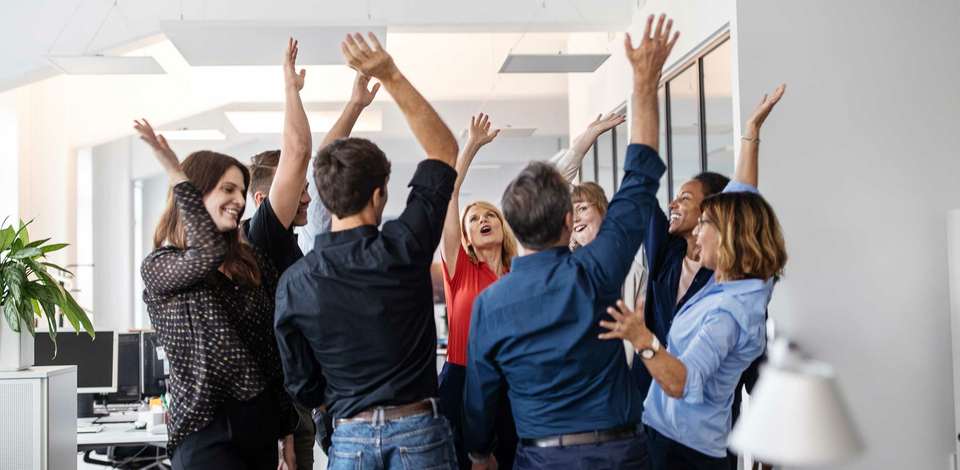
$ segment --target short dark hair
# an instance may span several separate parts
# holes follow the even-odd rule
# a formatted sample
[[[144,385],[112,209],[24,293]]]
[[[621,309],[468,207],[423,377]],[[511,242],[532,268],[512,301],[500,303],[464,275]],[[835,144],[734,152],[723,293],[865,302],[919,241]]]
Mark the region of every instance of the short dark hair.
[[[572,203],[569,185],[556,170],[554,166],[545,162],[532,162],[511,182],[505,191],[501,202],[506,220],[523,246],[533,250],[540,250],[552,247],[560,241],[567,215],[572,213]]]
[[[252,162],[249,168],[251,180],[250,181],[249,194],[253,195],[259,191],[267,194],[270,190],[280,158],[280,150],[269,150],[256,155],[252,158]]]
[[[369,140],[357,138],[345,138],[332,142],[319,151],[315,159],[313,171],[315,183],[324,206],[340,219],[362,212],[377,188],[384,192],[391,170],[391,164],[382,150]]]
[[[701,183],[703,193],[704,197],[708,197],[722,193],[725,188],[730,181],[729,178],[721,174],[713,172],[702,172],[692,178],[692,179]]]

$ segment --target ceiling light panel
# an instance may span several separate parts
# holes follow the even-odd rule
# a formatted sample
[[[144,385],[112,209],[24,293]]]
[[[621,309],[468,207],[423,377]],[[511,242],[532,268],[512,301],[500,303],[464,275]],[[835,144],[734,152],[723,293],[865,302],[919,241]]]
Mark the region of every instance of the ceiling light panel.
[[[284,111],[228,111],[224,114],[239,133],[283,133]],[[306,113],[312,133],[327,133],[341,115],[341,111],[312,111]],[[380,109],[373,109],[367,108],[359,117],[352,132],[382,132],[382,113]]]
[[[506,58],[498,73],[588,73],[593,72],[610,57],[610,54],[510,54]]]
[[[74,75],[106,75],[129,74],[167,74],[153,57],[133,56],[44,56],[48,61],[65,74]]]
[[[219,140],[225,140],[227,136],[218,129],[199,129],[195,130],[185,129],[180,129],[178,130],[165,130],[157,131],[157,133],[163,136],[166,140],[173,141],[196,141]]]
[[[344,61],[339,45],[346,34],[359,32],[365,36],[367,32],[374,32],[382,46],[386,47],[386,25],[337,25],[321,22],[294,22],[230,20],[160,20],[160,28],[191,66],[269,66],[282,65],[284,48],[289,37],[297,39],[300,45],[297,60],[298,66],[311,65],[343,65]]]

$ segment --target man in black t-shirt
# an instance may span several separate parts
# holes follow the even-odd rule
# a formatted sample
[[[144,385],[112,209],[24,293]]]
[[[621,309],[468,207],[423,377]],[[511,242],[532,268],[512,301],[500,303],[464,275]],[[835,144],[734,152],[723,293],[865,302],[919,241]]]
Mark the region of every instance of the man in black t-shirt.
[[[266,151],[254,156],[250,167],[251,179],[248,193],[252,195],[257,210],[251,218],[244,221],[243,232],[247,240],[263,252],[273,263],[280,275],[303,256],[293,227],[302,227],[308,223],[308,207],[311,203],[306,176],[312,142],[312,136],[299,93],[304,81],[304,71],[297,75],[294,66],[297,45],[293,42],[294,56],[284,64],[286,99],[284,130],[281,150]],[[301,419],[293,441],[298,468],[309,469],[314,467],[313,444],[316,435],[325,453],[329,447],[332,429],[322,425],[323,414],[315,424],[310,411],[298,406]],[[371,103],[379,88],[379,84],[367,91],[368,78],[358,74],[354,84],[351,99],[340,118],[326,135],[320,149],[332,141],[348,136],[363,109]],[[316,431],[318,425],[323,432],[318,435]]]
[[[360,466],[360,462],[378,462],[383,469],[446,468],[456,465],[452,433],[437,404],[436,339],[430,270],[456,177],[453,167],[458,151],[456,139],[431,106],[407,80],[371,33],[369,46],[358,33],[340,45],[349,66],[380,81],[395,100],[427,156],[414,173],[404,211],[398,218],[381,224],[391,166],[385,154],[372,142],[362,139],[342,139],[330,144],[317,155],[313,173],[322,201],[332,215],[331,232],[317,236],[314,248],[285,272],[277,288],[275,327],[284,368],[286,390],[302,405],[313,408],[325,403],[336,421],[331,456],[335,466]]]

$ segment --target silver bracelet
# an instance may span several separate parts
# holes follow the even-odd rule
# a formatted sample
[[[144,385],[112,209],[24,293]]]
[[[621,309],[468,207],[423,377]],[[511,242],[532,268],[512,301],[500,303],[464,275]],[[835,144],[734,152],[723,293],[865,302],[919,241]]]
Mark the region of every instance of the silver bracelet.
[[[742,140],[744,140],[752,142],[759,144],[760,143],[760,139],[758,138],[750,138],[745,136],[741,136]]]
[[[479,457],[475,457],[473,453],[468,453],[468,457],[473,464],[481,465],[486,463],[489,461],[493,454],[491,453],[484,456]]]

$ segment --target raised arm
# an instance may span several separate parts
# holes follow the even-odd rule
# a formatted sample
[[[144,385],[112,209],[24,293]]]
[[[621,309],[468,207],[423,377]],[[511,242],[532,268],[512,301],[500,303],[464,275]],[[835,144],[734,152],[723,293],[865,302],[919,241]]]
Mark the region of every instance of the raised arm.
[[[666,31],[662,29],[666,15],[661,15],[652,36],[651,31],[654,15],[649,15],[643,37],[638,48],[632,48],[632,40],[628,32],[626,36],[625,43],[628,58],[633,68],[634,81],[633,94],[633,113],[631,125],[631,143],[647,145],[659,153],[659,112],[657,100],[657,90],[663,65],[680,35],[677,31],[670,40],[670,32],[672,28],[672,19],[666,23]]]
[[[589,124],[585,131],[574,140],[573,144],[568,152],[562,156],[556,164],[556,168],[567,182],[572,184],[578,173],[583,159],[585,155],[594,144],[597,138],[604,133],[622,123],[625,122],[626,117],[622,115],[611,114],[604,118],[601,113],[595,120]]]
[[[457,259],[461,243],[461,230],[459,216],[459,192],[471,164],[480,148],[494,140],[499,133],[499,129],[489,132],[491,124],[488,120],[488,116],[481,113],[476,117],[471,117],[469,132],[469,138],[456,163],[457,177],[445,217],[441,243],[441,254],[447,270],[448,276],[452,279],[455,274]]]
[[[392,96],[403,113],[413,133],[429,158],[439,160],[454,168],[458,150],[457,141],[452,133],[432,107],[402,74],[396,66],[392,58],[382,47],[373,33],[368,33],[372,47],[356,32],[353,36],[347,35],[341,45],[341,49],[349,66],[361,73],[378,79]]]
[[[312,145],[312,138],[308,120],[301,101],[300,92],[304,85],[305,70],[296,71],[295,63],[298,52],[298,42],[291,38],[287,46],[283,68],[286,106],[280,159],[269,194],[271,205],[277,217],[285,228],[289,228],[295,218],[300,202],[300,197],[304,186]]]
[[[760,103],[747,120],[744,128],[744,132],[741,144],[741,150],[733,180],[748,184],[754,187],[758,187],[758,160],[760,128],[774,107],[779,101],[785,91],[786,83],[777,88],[769,99],[766,93]]]
[[[157,136],[148,121],[135,121],[134,128],[141,134],[141,139],[151,146],[155,155],[167,173],[178,208],[185,233],[185,247],[181,250],[164,250],[156,251],[145,259],[140,269],[147,291],[154,295],[165,295],[191,286],[202,281],[209,275],[215,272],[225,260],[227,251],[226,242],[203,204],[203,195],[190,182],[182,170],[179,161],[162,135]]]
[[[358,72],[355,79],[350,100],[341,115],[325,136],[318,149],[321,150],[330,143],[340,139],[349,137],[356,122],[363,110],[365,108],[371,104],[377,93],[380,88],[380,83],[373,84],[372,89],[368,90],[370,77],[362,74]]]

